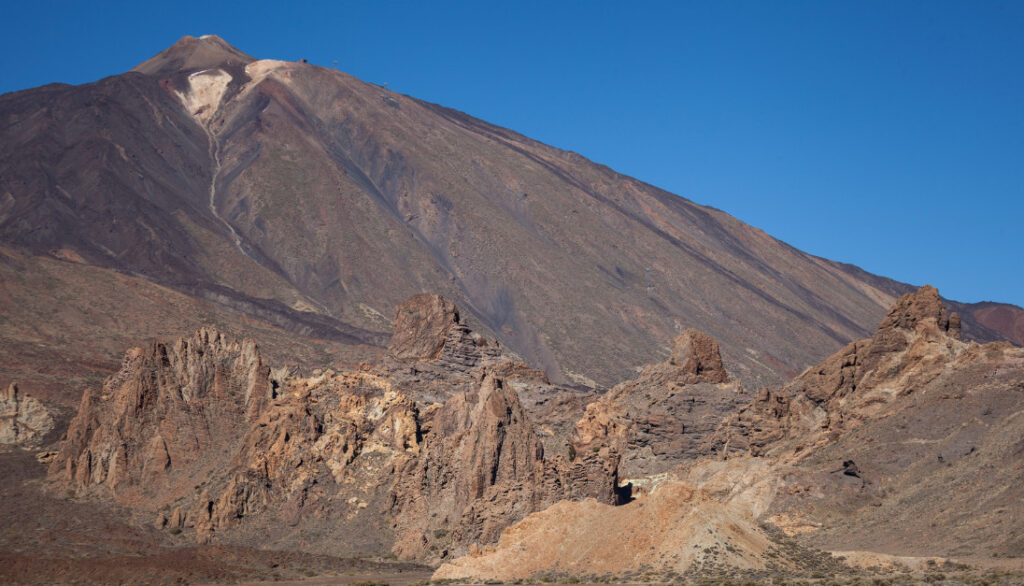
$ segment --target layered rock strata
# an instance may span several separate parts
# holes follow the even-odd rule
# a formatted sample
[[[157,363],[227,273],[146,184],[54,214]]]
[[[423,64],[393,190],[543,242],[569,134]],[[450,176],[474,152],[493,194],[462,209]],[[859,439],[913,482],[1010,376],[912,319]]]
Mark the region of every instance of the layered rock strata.
[[[585,414],[576,424],[572,438],[573,451],[577,454],[584,454],[610,446],[622,455],[620,472],[624,478],[636,478],[664,472],[683,462],[713,453],[717,447],[709,438],[717,429],[721,420],[749,402],[750,396],[739,385],[732,383],[722,363],[717,342],[702,332],[690,328],[676,338],[669,358],[663,362],[646,366],[638,378],[619,384],[599,400],[588,405]]]

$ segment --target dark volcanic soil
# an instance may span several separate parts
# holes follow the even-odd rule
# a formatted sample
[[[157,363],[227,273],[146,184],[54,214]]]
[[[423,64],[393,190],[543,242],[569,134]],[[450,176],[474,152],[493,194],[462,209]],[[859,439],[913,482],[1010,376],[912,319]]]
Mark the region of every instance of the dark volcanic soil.
[[[19,451],[0,453],[0,520],[0,583],[148,583],[152,584],[273,580],[298,580],[314,576],[363,575],[415,576],[418,582],[431,573],[430,568],[408,563],[352,559],[285,551],[271,551],[240,547],[196,546],[191,538],[173,536],[153,529],[130,526],[123,521],[130,514],[114,506],[96,501],[70,500],[46,493],[43,480],[45,468],[31,452]]]

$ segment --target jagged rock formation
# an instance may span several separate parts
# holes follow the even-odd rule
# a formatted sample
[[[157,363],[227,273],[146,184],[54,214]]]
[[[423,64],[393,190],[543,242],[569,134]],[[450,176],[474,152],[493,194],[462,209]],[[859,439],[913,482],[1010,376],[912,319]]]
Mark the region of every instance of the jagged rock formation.
[[[803,449],[834,439],[865,420],[876,416],[897,397],[913,393],[941,373],[946,366],[967,350],[968,345],[960,340],[960,320],[957,314],[948,315],[935,287],[924,286],[916,292],[904,295],[894,304],[872,337],[851,343],[820,364],[809,368],[780,390],[761,389],[753,403],[725,425],[725,440],[720,434],[715,437],[721,443],[728,443],[730,451],[748,449],[755,454],[763,453],[768,447],[786,438],[795,438]]]
[[[474,331],[464,322],[455,304],[437,294],[420,294],[412,297],[396,307],[393,320],[393,335],[385,354],[384,365],[392,379],[407,391],[428,402],[443,401],[455,393],[465,391],[477,383],[475,373],[482,367],[502,362],[515,362],[520,360],[518,356],[502,347],[496,340],[489,339]]]
[[[482,371],[486,369],[493,373],[515,392],[541,437],[548,454],[566,453],[568,437],[575,422],[582,416],[584,407],[598,396],[595,390],[587,388],[570,388],[552,384],[544,371],[535,369],[522,362],[520,357],[499,343],[472,330],[462,317],[455,304],[436,294],[419,294],[408,299],[396,308],[393,321],[394,333],[381,367],[397,389],[422,403],[443,402],[457,394],[474,390],[479,384]]]
[[[408,337],[430,353],[404,353],[400,335],[386,364],[347,372],[315,372],[312,377],[289,376],[288,370],[270,371],[252,340],[236,341],[209,327],[172,344],[159,343],[127,352],[121,371],[109,378],[100,391],[87,391],[49,474],[54,481],[81,494],[108,498],[155,516],[157,527],[194,532],[200,542],[245,542],[256,539],[318,551],[380,554],[392,549],[403,557],[433,558],[463,552],[471,542],[495,540],[503,527],[560,499],[592,497],[614,503],[617,456],[609,449],[569,463],[561,455],[546,459],[544,449],[512,381],[532,381],[532,388],[551,387],[543,375],[518,363],[497,361],[498,354],[473,357],[472,348],[497,348],[491,341],[480,342],[458,319],[453,304],[433,296],[420,296],[402,307],[443,310],[395,320],[418,334]],[[429,394],[447,397],[443,404],[402,392],[410,362],[433,370]],[[447,356],[465,356],[446,388],[443,363]],[[403,374],[393,379],[389,364]],[[440,315],[445,327],[434,328]]]
[[[38,400],[20,393],[18,387],[15,383],[11,383],[6,390],[0,393],[0,445],[9,446],[31,446],[39,444],[54,427],[54,420],[48,409]]]
[[[722,418],[747,404],[751,397],[738,385],[729,383],[729,377],[722,363],[717,342],[702,332],[690,328],[675,338],[670,357],[663,362],[646,366],[638,378],[619,384],[599,400],[588,405],[585,414],[577,423],[572,438],[573,449],[578,455],[609,445],[621,454],[620,474],[625,478],[635,478],[667,471],[679,464],[714,452],[716,446],[706,440],[718,427]]]
[[[596,498],[603,502],[614,503],[617,461],[614,454],[602,453],[568,463],[559,455],[545,460],[543,446],[529,424],[529,419],[514,389],[504,384],[495,372],[486,370],[476,390],[458,396],[424,414],[422,428],[424,439],[421,457],[410,461],[405,469],[399,470],[394,492],[397,535],[396,552],[407,557],[446,556],[450,553],[462,554],[467,544],[494,542],[503,528],[532,512],[541,510],[562,499]]]
[[[211,328],[203,328],[190,338],[135,348],[126,352],[120,372],[108,378],[101,389],[87,389],[58,456],[51,465],[50,472],[72,486],[88,489],[102,485],[118,502],[135,505],[156,501],[163,504],[192,493],[195,487],[227,466],[245,430],[264,410],[274,395],[270,373],[253,340],[235,341]]]
[[[415,361],[437,361],[448,370],[461,371],[480,364],[486,360],[492,360],[502,355],[500,345],[471,330],[462,320],[458,308],[450,301],[436,294],[421,294],[412,297],[396,307],[392,325],[393,334],[386,354],[398,360]]]
[[[640,379],[651,383],[668,382],[682,385],[704,383],[716,384],[729,382],[729,376],[722,362],[718,342],[703,332],[692,328],[685,331],[674,339],[672,352],[668,360],[660,364],[648,365],[644,369]]]
[[[780,473],[785,481],[769,511],[773,521],[801,533],[804,542],[832,549],[882,551],[900,555],[1024,556],[1024,519],[1012,505],[1024,497],[1024,400],[1024,350],[1006,343],[970,344],[960,341],[957,314],[949,315],[934,288],[926,286],[897,300],[872,338],[854,342],[819,365],[812,367],[781,389],[762,390],[751,404],[726,421],[712,439],[728,455],[747,451],[793,466]]]
[[[901,563],[924,564],[927,556],[970,556],[972,560],[1024,556],[1024,519],[1017,506],[1024,493],[1024,350],[1006,343],[968,344],[959,340],[957,315],[949,315],[935,289],[926,286],[897,300],[873,337],[854,343],[780,389],[764,390],[735,416],[725,416],[718,431],[706,433],[695,451],[698,456],[663,474],[645,477],[635,502],[614,509],[590,503],[560,503],[505,530],[497,545],[483,547],[440,567],[434,578],[521,579],[543,574],[589,576],[644,570],[692,576],[714,571],[700,555],[721,554],[713,563],[738,568],[782,567],[788,577],[808,570],[834,573],[841,566],[808,568],[806,561],[837,564],[829,556],[811,555],[800,547],[846,552],[851,559],[900,556]],[[589,407],[575,439],[614,440],[626,447],[622,468],[638,465],[629,443],[639,422],[657,410],[628,404],[641,378],[613,391],[619,402],[602,399]],[[672,362],[644,370],[648,377],[670,369]],[[763,527],[774,525],[784,533],[764,533]]]

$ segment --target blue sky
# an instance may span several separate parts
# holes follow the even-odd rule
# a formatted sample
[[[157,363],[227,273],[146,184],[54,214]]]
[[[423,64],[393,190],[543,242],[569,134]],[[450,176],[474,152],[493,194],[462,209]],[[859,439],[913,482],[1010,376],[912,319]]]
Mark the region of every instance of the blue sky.
[[[84,83],[127,70],[186,35],[217,34],[249,54],[260,58],[309,59],[398,91],[455,108],[589,158],[705,205],[715,206],[803,250],[910,283],[936,285],[945,296],[965,301],[996,300],[1024,305],[1024,243],[1020,234],[1024,211],[1024,2],[758,2],[347,2],[165,2],[156,7],[140,2],[0,2],[0,93],[53,82]]]

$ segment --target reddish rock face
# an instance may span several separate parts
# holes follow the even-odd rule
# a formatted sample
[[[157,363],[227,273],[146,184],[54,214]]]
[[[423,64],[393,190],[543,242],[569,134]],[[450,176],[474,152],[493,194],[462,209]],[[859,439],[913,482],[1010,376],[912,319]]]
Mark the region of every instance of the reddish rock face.
[[[380,554],[392,549],[401,556],[431,559],[465,551],[470,543],[494,541],[503,527],[559,500],[592,497],[614,503],[617,457],[608,449],[568,463],[561,454],[549,459],[519,393],[529,396],[535,411],[548,418],[547,399],[568,393],[550,385],[543,373],[504,359],[494,342],[480,339],[459,321],[453,304],[436,296],[418,296],[404,305],[409,313],[395,321],[414,334],[392,346],[417,351],[396,351],[383,365],[350,372],[318,372],[308,379],[272,373],[252,340],[235,341],[213,329],[203,329],[190,338],[128,351],[121,369],[98,391],[87,391],[49,474],[53,482],[81,493],[107,498],[153,515],[159,527],[191,530],[200,542],[265,543],[336,553]],[[444,402],[417,403],[414,390],[421,374],[429,372],[430,394],[444,397]],[[313,544],[302,542],[299,536],[314,532],[322,536]],[[548,429],[548,441],[557,441],[557,434]]]
[[[57,458],[51,463],[50,475],[72,486],[87,490],[101,485],[121,503],[133,505],[170,502],[193,492],[193,487],[226,467],[246,428],[261,415],[274,393],[269,370],[252,340],[236,341],[211,328],[204,328],[190,338],[128,350],[120,371],[106,380],[102,389],[86,391]]]
[[[394,333],[385,356],[384,365],[397,383],[420,400],[444,401],[454,393],[468,390],[476,381],[474,371],[484,366],[520,360],[518,356],[502,347],[496,340],[489,339],[475,332],[461,319],[459,309],[450,301],[435,294],[420,294],[410,298],[396,308],[393,324]]]
[[[436,360],[440,357],[445,347],[450,331],[460,323],[459,313],[454,304],[438,295],[422,294],[413,297],[396,307],[392,324],[393,332],[388,349],[389,355],[402,360]]]
[[[935,327],[955,338],[959,339],[959,317],[955,313],[950,316],[939,295],[937,289],[929,285],[925,285],[915,292],[906,294],[900,297],[888,312],[878,328],[878,333],[894,330],[913,330],[923,328]]]
[[[666,364],[649,366],[645,370],[644,377],[649,379],[659,375],[681,384],[712,383],[726,383],[730,380],[721,358],[718,342],[703,332],[692,328],[687,330],[674,339],[671,357]]]
[[[453,397],[442,406],[425,413],[422,426],[423,443],[421,455],[399,471],[393,491],[396,536],[395,552],[404,557],[433,558],[465,553],[467,544],[494,542],[504,527],[560,500],[590,497],[608,503],[614,503],[616,480],[616,456],[608,452],[568,463],[561,455],[545,460],[543,445],[529,423],[529,418],[516,393],[493,372],[487,370],[475,390]]]
[[[396,310],[394,321],[395,332],[382,365],[395,388],[421,402],[444,402],[459,393],[476,391],[483,370],[493,373],[513,389],[522,403],[549,453],[567,454],[567,438],[574,423],[582,416],[585,405],[597,397],[598,393],[591,389],[567,388],[552,384],[544,371],[535,369],[523,363],[521,358],[494,340],[474,332],[462,318],[459,309],[451,302],[437,295],[423,294],[414,296],[401,304]]]

